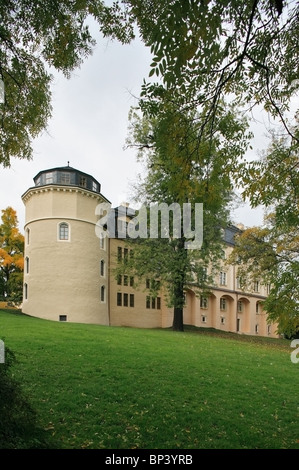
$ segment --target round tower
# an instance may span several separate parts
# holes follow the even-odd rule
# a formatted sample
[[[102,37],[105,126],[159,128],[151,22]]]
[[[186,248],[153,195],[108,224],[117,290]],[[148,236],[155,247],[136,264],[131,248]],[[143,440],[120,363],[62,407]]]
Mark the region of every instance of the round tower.
[[[91,176],[69,166],[40,171],[34,178],[35,186],[28,189],[22,197],[25,207],[25,255],[24,278],[23,312],[29,315],[52,320],[88,323],[109,324],[108,301],[108,254],[107,239],[98,239],[94,229],[97,221],[95,213],[97,205],[103,202],[109,202],[102,194],[99,182]]]

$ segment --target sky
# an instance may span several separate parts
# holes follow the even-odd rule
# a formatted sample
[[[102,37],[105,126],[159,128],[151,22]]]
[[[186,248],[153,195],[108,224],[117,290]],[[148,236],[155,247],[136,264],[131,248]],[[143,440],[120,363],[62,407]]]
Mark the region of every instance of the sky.
[[[101,193],[115,206],[125,201],[131,201],[132,190],[131,185],[137,180],[142,168],[136,159],[136,151],[124,148],[128,130],[128,114],[131,106],[137,105],[136,96],[139,96],[143,79],[148,77],[151,59],[149,50],[138,39],[129,45],[124,45],[104,39],[95,31],[97,42],[93,55],[86,59],[83,65],[73,73],[70,79],[64,78],[62,74],[55,73],[52,88],[52,98],[53,112],[46,131],[33,142],[34,157],[31,161],[15,159],[11,160],[11,167],[7,169],[0,166],[0,210],[12,206],[17,212],[20,231],[23,232],[25,220],[25,208],[21,198],[28,188],[34,186],[33,178],[40,170],[69,165],[91,175],[101,183]],[[264,212],[262,208],[251,210],[248,204],[243,204],[232,212],[232,222],[243,223],[246,227],[262,224]],[[254,144],[253,152],[257,152],[265,137],[260,132]]]

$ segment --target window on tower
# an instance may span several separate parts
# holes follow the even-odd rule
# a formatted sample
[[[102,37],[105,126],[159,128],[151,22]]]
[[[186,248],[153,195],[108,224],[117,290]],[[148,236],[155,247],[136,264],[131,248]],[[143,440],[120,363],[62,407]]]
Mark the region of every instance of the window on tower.
[[[59,240],[69,240],[69,225],[66,223],[64,222],[59,224]]]

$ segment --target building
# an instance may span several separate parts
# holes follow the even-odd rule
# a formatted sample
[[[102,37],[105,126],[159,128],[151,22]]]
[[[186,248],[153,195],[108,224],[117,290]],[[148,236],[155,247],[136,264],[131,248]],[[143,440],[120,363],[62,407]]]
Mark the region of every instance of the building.
[[[99,219],[97,209],[99,204],[110,203],[101,193],[101,185],[95,178],[69,166],[40,171],[34,178],[35,185],[27,190],[22,197],[25,207],[25,256],[23,312],[29,315],[56,321],[64,321],[145,328],[166,328],[172,326],[173,312],[167,307],[162,293],[155,298],[150,296],[150,279],[144,279],[144,289],[136,289],[134,277],[125,275],[115,278],[113,271],[118,258],[130,256],[130,249],[123,238],[100,238],[96,235],[97,223]],[[267,297],[267,288],[256,281],[251,292],[244,293],[238,284],[235,267],[228,265],[224,262],[210,297],[197,296],[191,285],[186,291],[186,303],[184,311],[184,323],[200,327],[216,328],[221,330],[256,335],[276,337],[275,326],[267,324],[267,317],[260,303]],[[240,230],[236,227],[228,227],[224,234],[224,259],[232,251],[234,244],[234,235]],[[125,208],[126,215],[129,209]],[[119,222],[123,222],[119,216]]]

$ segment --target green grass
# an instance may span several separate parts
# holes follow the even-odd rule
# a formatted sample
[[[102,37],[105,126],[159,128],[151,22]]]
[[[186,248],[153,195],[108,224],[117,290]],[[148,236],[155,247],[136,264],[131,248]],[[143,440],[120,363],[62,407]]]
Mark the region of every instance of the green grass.
[[[21,382],[23,390],[38,415],[38,425],[46,432],[49,448],[149,449],[299,449],[299,431],[298,427],[299,409],[298,397],[299,379],[299,365],[290,361],[290,341],[248,337],[190,328],[182,334],[166,330],[148,330],[52,322],[2,310],[0,314],[0,337],[4,339],[5,345],[14,351],[18,362],[13,368],[14,377]]]

